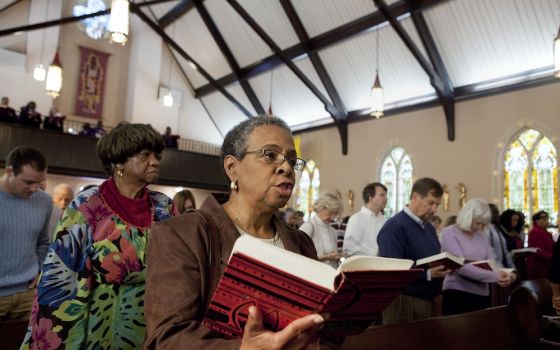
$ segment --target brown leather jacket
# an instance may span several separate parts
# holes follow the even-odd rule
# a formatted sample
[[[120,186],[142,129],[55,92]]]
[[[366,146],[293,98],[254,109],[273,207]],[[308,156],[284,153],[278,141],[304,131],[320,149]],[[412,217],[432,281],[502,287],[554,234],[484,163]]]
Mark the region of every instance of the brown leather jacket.
[[[233,245],[239,234],[236,228],[223,209],[213,197],[209,196],[200,209],[204,216],[194,211],[157,224],[153,226],[148,249],[147,259],[148,265],[147,272],[145,302],[145,316],[147,325],[144,349],[240,349],[240,339],[233,340],[224,338],[219,334],[210,330],[201,324],[212,296],[229,258]],[[316,251],[310,238],[302,232],[288,227],[273,217],[275,227],[286,249],[316,259]],[[211,244],[208,231],[218,232],[219,247]],[[220,270],[219,275],[212,276],[209,271],[212,267]]]

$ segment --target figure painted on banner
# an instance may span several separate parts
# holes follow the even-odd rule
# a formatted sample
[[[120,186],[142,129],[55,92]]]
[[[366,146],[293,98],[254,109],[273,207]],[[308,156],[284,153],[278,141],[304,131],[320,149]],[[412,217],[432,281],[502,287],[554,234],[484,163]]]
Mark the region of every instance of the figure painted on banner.
[[[459,192],[460,193],[459,204],[459,208],[461,208],[465,205],[467,196],[467,192],[466,187],[463,183],[459,183],[457,187],[456,188]]]
[[[81,74],[81,84],[79,100],[83,103],[83,111],[92,114],[97,114],[99,106],[102,97],[101,93],[101,89],[104,77],[104,71],[97,54],[91,53],[88,56],[87,63],[83,68]]]
[[[449,210],[449,191],[447,185],[443,185],[443,186],[442,205],[444,210],[447,211]]]

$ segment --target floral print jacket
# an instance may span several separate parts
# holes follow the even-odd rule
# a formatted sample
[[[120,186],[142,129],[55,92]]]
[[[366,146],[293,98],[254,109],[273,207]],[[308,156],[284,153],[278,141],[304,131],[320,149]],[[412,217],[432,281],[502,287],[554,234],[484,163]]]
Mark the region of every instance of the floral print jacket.
[[[138,227],[124,221],[108,206],[97,186],[79,194],[65,211],[56,229],[56,234],[49,248],[38,286],[27,332],[21,349],[55,349],[59,348],[76,349],[136,349],[141,347],[145,332],[144,309],[144,298],[146,263],[146,247],[150,234],[150,227]],[[164,194],[148,190],[154,222],[169,219],[172,214],[172,201]]]

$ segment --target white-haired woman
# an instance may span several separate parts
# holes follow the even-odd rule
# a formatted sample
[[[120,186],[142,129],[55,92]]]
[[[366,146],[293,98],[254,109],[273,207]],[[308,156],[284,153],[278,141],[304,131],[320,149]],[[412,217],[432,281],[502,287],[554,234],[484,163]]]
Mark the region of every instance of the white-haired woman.
[[[514,282],[517,276],[513,273],[501,270],[497,272],[483,269],[466,263],[463,267],[446,276],[443,282],[443,301],[442,310],[444,315],[458,314],[483,309],[491,306],[491,300],[489,294],[489,283],[497,283],[504,288]],[[444,228],[441,237],[442,250],[463,257],[468,260],[495,260],[495,255],[483,231],[484,227],[491,221],[491,213],[487,202],[482,199],[476,198],[468,201],[464,207],[458,212],[456,224]]]
[[[307,234],[312,240],[317,251],[318,259],[323,262],[335,268],[338,266],[338,262],[342,255],[338,252],[337,245],[337,231],[329,224],[342,212],[342,202],[336,195],[328,193],[319,197],[315,202],[313,206],[314,213],[309,221],[301,225],[299,229]]]

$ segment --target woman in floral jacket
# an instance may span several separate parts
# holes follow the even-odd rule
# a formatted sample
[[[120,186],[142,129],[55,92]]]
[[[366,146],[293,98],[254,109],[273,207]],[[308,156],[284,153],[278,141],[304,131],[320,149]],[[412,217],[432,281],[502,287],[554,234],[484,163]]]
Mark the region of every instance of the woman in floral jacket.
[[[143,305],[145,284],[146,258],[146,247],[152,223],[170,218],[172,211],[172,201],[164,194],[148,190],[146,186],[156,181],[159,170],[159,161],[164,145],[161,135],[149,125],[122,123],[98,141],[96,149],[106,171],[111,177],[100,185],[79,193],[66,210],[57,226],[55,238],[50,247],[44,264],[31,315],[29,326],[22,349],[34,348],[47,349],[65,348],[70,349],[136,349],[140,347],[144,338],[145,326]]]

